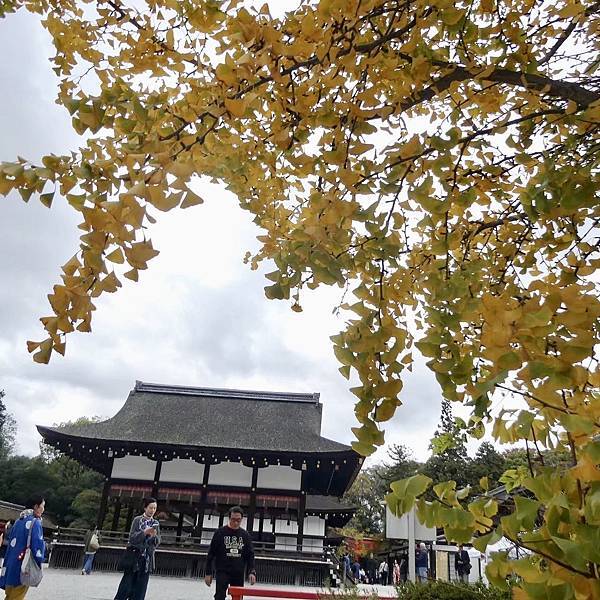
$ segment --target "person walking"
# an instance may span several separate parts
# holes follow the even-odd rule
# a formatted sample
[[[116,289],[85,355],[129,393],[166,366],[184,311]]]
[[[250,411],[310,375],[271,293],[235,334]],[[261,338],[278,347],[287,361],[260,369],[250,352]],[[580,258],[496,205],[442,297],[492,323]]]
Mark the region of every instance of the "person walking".
[[[136,550],[139,558],[134,569],[125,571],[116,594],[115,600],[144,600],[148,584],[149,577],[155,568],[154,554],[157,547],[160,543],[160,522],[153,517],[157,509],[157,501],[153,498],[146,498],[143,504],[144,513],[134,518],[130,530],[128,546]]]
[[[468,583],[470,570],[471,570],[471,564],[470,557],[468,551],[464,549],[462,544],[458,546],[458,551],[455,555],[455,570],[457,574],[460,581],[464,583]]]
[[[82,575],[90,575],[92,570],[94,560],[97,552],[100,546],[97,527],[93,530],[88,530],[84,543],[84,562],[82,570]]]
[[[43,530],[41,517],[45,509],[45,499],[41,496],[33,496],[26,502],[26,508],[10,529],[7,540],[8,544],[0,578],[0,588],[5,589],[5,600],[24,600],[29,587],[21,584],[21,568],[26,551],[29,545],[32,557],[41,569],[45,554],[45,544],[43,536]]]
[[[417,573],[418,581],[421,583],[425,583],[428,578],[428,554],[425,543],[421,542],[418,546],[416,552],[416,562],[415,564]]]
[[[388,585],[389,581],[388,580],[388,561],[384,558],[381,562],[378,569],[379,579],[379,583],[382,585]]]
[[[348,574],[349,576],[351,569],[351,562],[349,553],[346,551],[344,554],[342,561],[343,567],[343,573],[342,584],[346,586],[346,579]]]
[[[409,561],[407,554],[403,554],[400,559],[399,568],[399,582],[404,583],[408,581],[408,577]]]
[[[356,584],[360,583],[361,575],[360,576],[361,566],[357,557],[352,565],[352,574]]]
[[[400,566],[397,560],[398,559],[395,559],[393,564],[392,571],[392,575],[393,585],[397,587],[400,583],[401,579],[401,573]]]
[[[11,527],[11,521],[9,520],[5,522],[3,532],[0,536],[0,567],[2,567],[8,546],[8,540]]]
[[[214,596],[215,600],[224,600],[229,585],[238,586],[244,586],[246,572],[251,586],[256,582],[256,575],[254,563],[254,551],[252,541],[247,531],[241,527],[243,516],[243,509],[239,506],[232,506],[228,512],[228,524],[217,530],[212,537],[206,561],[205,584],[210,587],[216,574],[216,588]]]

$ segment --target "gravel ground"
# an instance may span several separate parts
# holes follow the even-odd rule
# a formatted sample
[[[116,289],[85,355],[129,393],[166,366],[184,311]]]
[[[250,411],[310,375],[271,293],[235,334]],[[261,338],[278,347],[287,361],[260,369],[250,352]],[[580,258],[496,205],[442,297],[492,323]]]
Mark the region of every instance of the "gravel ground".
[[[28,591],[26,600],[112,600],[117,589],[121,575],[117,573],[93,573],[88,576],[82,576],[79,571],[46,568],[43,581],[38,588],[32,588]],[[202,580],[181,579],[155,576],[151,576],[145,600],[212,600],[215,587],[208,588]],[[363,593],[368,593],[375,587],[382,596],[395,596],[393,587],[373,586],[365,586]],[[286,590],[314,591],[314,588],[302,588],[286,587]],[[280,590],[282,586],[257,585],[257,588],[276,587]]]

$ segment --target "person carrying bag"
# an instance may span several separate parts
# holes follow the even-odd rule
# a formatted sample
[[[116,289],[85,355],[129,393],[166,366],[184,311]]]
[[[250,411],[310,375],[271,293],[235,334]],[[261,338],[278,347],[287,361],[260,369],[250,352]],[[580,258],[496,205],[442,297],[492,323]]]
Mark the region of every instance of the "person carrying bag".
[[[41,581],[43,573],[42,566],[45,554],[45,545],[41,520],[45,507],[44,497],[34,496],[27,503],[26,508],[15,522],[9,533],[8,546],[0,580],[0,588],[5,589],[5,600],[23,600],[29,588],[38,586]]]
[[[157,507],[157,501],[153,498],[146,498],[143,503],[144,513],[133,519],[129,536],[129,543],[119,562],[119,567],[124,573],[115,596],[115,600],[144,600],[150,575],[155,569],[154,556],[155,551],[160,542],[160,525],[158,520],[154,518]]]
[[[90,530],[86,535],[84,547],[84,561],[82,571],[82,575],[90,575],[92,570],[95,557],[100,546],[97,528],[92,531]]]
[[[37,587],[40,583],[43,577],[43,571],[41,566],[34,557],[31,548],[31,542],[33,527],[30,527],[27,541],[27,545],[21,567],[21,585],[29,587]]]
[[[117,567],[118,570],[125,573],[135,573],[140,569],[142,556],[141,552],[136,546],[127,546],[120,558]]]

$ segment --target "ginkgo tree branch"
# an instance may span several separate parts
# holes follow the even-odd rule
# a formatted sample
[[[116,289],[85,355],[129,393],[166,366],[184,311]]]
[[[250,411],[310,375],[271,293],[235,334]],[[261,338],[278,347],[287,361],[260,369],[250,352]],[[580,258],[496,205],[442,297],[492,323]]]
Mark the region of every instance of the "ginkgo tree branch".
[[[590,496],[598,478],[597,413],[600,373],[596,355],[600,317],[598,241],[585,231],[600,220],[599,124],[600,104],[598,0],[555,0],[525,8],[512,0],[462,0],[434,5],[425,0],[309,1],[279,18],[238,3],[155,3],[97,0],[98,14],[58,0],[3,0],[2,15],[19,6],[45,16],[43,23],[56,45],[55,69],[61,79],[58,102],[69,110],[76,133],[86,136],[79,151],[62,157],[45,156],[37,166],[22,159],[0,164],[0,195],[16,191],[27,201],[35,193],[48,208],[55,195],[83,216],[80,251],[62,268],[61,279],[49,297],[54,316],[43,319],[44,340],[27,345],[37,362],[48,362],[53,352],[64,353],[66,333],[89,330],[96,296],[116,291],[121,275],[134,281],[157,253],[147,235],[159,212],[201,204],[202,198],[192,191],[198,176],[225,183],[259,228],[259,248],[245,259],[255,270],[261,261],[275,262],[264,293],[300,312],[300,289],[336,284],[352,297],[341,310],[352,312],[331,340],[344,377],[356,377],[356,451],[367,456],[385,441],[382,425],[400,407],[403,372],[420,350],[446,398],[463,404],[473,417],[467,431],[480,436],[484,418],[493,419],[495,439],[508,443],[533,441],[543,456],[551,443],[573,450],[577,465],[560,474],[535,467],[531,487],[541,490],[539,500],[522,499],[531,520],[514,518],[524,533],[536,533],[537,513],[548,509],[557,494],[566,506],[552,516],[566,543],[587,548],[595,542]],[[590,585],[578,554],[564,552],[563,567],[536,554],[513,568],[503,556],[494,557],[490,574],[516,572],[525,590],[534,572],[539,589],[550,583],[583,596]],[[512,422],[492,415],[493,404],[506,399],[493,391],[513,385],[529,404]],[[100,90],[93,96],[72,73],[86,70],[92,63]],[[474,540],[490,521],[487,517],[453,531],[465,541]],[[525,468],[506,475],[516,489],[525,487]],[[455,518],[445,509],[428,517],[439,527]],[[474,517],[496,509],[474,500]],[[413,336],[406,325],[413,317],[421,329]],[[557,400],[564,391],[567,407]]]

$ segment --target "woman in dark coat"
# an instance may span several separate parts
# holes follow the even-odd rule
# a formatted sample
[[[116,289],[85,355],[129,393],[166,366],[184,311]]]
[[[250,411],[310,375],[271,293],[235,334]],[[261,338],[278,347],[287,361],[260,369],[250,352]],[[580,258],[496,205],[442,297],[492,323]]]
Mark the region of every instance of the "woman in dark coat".
[[[8,542],[11,525],[12,525],[10,520],[5,522],[3,534],[0,537],[1,538],[0,551],[0,566],[1,568],[5,557],[8,546]]]
[[[144,600],[147,588],[150,573],[154,570],[154,552],[160,541],[160,524],[154,517],[158,505],[154,498],[146,498],[144,502],[144,513],[134,518],[131,527],[129,537],[129,545],[139,551],[139,560],[135,570],[129,570],[124,573],[114,600]]]

